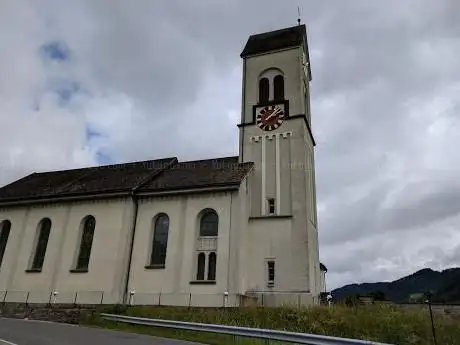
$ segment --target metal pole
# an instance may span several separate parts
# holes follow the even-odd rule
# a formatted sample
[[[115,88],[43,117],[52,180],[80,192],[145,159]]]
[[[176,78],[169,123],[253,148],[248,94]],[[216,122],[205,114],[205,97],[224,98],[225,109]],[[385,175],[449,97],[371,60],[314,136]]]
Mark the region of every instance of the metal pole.
[[[432,309],[431,302],[429,299],[428,305],[429,303],[429,308],[431,323],[432,332],[433,336],[433,341],[434,345],[437,345],[435,330],[434,320],[433,318],[433,314]]]

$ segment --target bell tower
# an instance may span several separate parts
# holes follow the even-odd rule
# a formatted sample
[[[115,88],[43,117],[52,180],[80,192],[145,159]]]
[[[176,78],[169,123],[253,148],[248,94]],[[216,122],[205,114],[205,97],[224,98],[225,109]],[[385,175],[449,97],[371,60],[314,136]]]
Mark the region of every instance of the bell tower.
[[[319,293],[320,268],[318,245],[314,153],[315,142],[311,129],[310,92],[311,73],[306,30],[305,25],[300,25],[250,36],[240,56],[243,61],[242,109],[239,142],[239,158],[241,162],[255,162],[255,168],[250,180],[249,207],[249,224],[262,228],[257,221],[263,219],[265,228],[274,227],[272,235],[268,229],[264,235],[277,237],[281,231],[285,232],[286,241],[282,243],[274,240],[269,245],[265,257],[276,257],[276,261],[284,275],[277,287],[284,290],[307,291],[316,297]],[[281,230],[282,225],[290,230]]]

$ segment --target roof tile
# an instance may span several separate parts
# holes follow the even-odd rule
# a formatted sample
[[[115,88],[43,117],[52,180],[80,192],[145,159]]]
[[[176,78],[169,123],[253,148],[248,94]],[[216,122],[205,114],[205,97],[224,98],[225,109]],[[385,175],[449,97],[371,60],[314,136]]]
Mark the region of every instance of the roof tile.
[[[250,36],[240,56],[243,57],[275,50],[293,47],[301,45],[306,38],[306,28],[304,24],[282,29],[254,35]]]
[[[0,202],[31,200],[35,199],[82,195],[92,195],[105,193],[128,192],[135,188],[140,192],[146,192],[185,189],[200,187],[208,187],[239,184],[251,168],[254,163],[238,163],[238,156],[183,162],[178,162],[177,158],[166,158],[162,159],[69,170],[34,173],[0,188]]]
[[[244,177],[252,167],[254,163],[238,163],[238,156],[213,159],[179,162],[170,168],[164,171],[156,178],[145,184],[137,190],[141,192],[180,189],[186,189],[204,187],[208,187],[224,185],[239,184]]]

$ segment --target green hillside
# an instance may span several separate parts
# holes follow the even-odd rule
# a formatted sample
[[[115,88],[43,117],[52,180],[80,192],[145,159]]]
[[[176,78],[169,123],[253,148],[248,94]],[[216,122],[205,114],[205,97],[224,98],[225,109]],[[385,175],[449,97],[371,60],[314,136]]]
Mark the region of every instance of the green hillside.
[[[384,299],[398,303],[406,303],[411,302],[410,296],[420,295],[430,291],[433,295],[432,302],[439,303],[460,304],[460,268],[454,268],[438,271],[426,268],[407,276],[391,282],[383,282],[356,284],[350,284],[334,290],[331,292],[335,300],[339,301],[344,299],[348,296],[365,295],[374,295],[378,293],[384,297]]]

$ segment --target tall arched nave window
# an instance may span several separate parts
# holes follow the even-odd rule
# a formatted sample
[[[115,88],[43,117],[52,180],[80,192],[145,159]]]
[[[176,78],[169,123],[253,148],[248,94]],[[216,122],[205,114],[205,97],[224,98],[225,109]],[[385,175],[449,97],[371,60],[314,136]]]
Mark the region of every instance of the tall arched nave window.
[[[169,230],[169,217],[164,213],[160,213],[162,214],[157,215],[154,221],[153,232],[152,244],[150,256],[150,268],[165,268],[166,260],[167,249]]]
[[[3,259],[6,249],[10,232],[11,226],[11,222],[8,220],[4,220],[0,225],[0,267],[1,267]]]
[[[33,254],[33,258],[30,270],[35,271],[41,271],[43,267],[49,238],[52,224],[51,220],[48,218],[44,218],[39,222],[38,229],[38,238],[37,238]]]
[[[76,268],[78,270],[88,270],[93,241],[96,222],[94,216],[89,215],[83,219],[82,224],[82,228],[79,251],[77,259]]]

